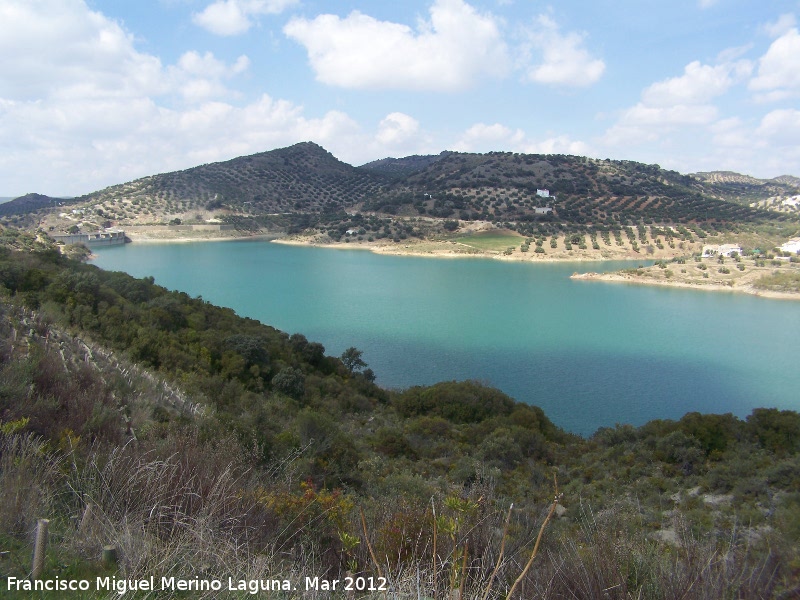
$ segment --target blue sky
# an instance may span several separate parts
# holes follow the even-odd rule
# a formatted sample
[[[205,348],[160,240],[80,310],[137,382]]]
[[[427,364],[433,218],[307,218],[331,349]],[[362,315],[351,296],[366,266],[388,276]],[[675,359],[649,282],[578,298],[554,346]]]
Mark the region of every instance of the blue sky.
[[[283,0],[0,0],[0,157],[0,197],[35,192],[73,196],[143,176],[286,146],[306,139],[317,142],[346,162],[358,165],[378,158],[454,150],[577,154],[654,163],[686,173],[705,170],[733,170],[761,177],[800,173],[800,0],[747,1],[743,0],[601,0],[552,3],[533,0],[317,1]]]

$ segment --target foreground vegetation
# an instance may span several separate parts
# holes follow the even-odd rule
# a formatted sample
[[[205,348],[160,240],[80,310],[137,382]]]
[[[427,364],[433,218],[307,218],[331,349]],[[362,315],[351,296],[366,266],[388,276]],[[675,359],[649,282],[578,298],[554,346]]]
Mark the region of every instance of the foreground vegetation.
[[[448,382],[396,392],[380,389],[356,348],[337,358],[299,334],[290,335],[181,293],[67,259],[48,244],[7,228],[0,231],[0,538],[2,579],[27,576],[36,519],[50,518],[51,544],[43,576],[67,578],[176,576],[184,578],[289,579],[299,590],[270,592],[265,598],[348,598],[346,591],[304,590],[305,577],[344,578],[348,573],[387,580],[389,591],[357,592],[356,597],[449,598],[576,598],[790,598],[800,591],[800,414],[760,408],[743,420],[734,416],[689,414],[679,420],[601,429],[587,440],[560,430],[539,410],[475,382]],[[107,544],[119,549],[119,565],[104,565],[98,558]],[[181,597],[220,597],[219,592],[190,592]],[[3,590],[3,597],[28,597],[23,593]],[[251,597],[247,591],[233,591],[230,597]],[[531,569],[524,568],[536,548]]]

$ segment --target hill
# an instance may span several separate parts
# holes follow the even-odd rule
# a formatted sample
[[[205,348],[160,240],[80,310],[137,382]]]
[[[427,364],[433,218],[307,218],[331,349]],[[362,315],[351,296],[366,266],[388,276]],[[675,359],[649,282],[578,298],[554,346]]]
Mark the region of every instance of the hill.
[[[44,224],[55,229],[82,228],[92,230],[106,226],[226,223],[241,231],[269,230],[305,234],[323,242],[347,241],[354,231],[364,240],[436,239],[471,223],[488,224],[529,237],[619,233],[625,228],[648,225],[673,234],[681,227],[714,233],[762,227],[779,232],[778,238],[794,235],[800,221],[793,211],[776,212],[765,200],[798,192],[790,176],[768,180],[721,172],[687,175],[631,161],[597,160],[578,156],[521,154],[497,152],[482,154],[444,152],[438,155],[388,158],[355,167],[340,161],[317,144],[307,143],[145,178],[110,187],[70,201],[85,211],[80,217],[57,218],[52,212]],[[16,203],[20,210],[37,211],[47,202]],[[4,218],[10,224],[36,224],[22,216]]]
[[[63,198],[56,198],[34,193],[29,194],[9,200],[0,204],[0,216],[7,216],[25,214],[35,212],[42,209],[47,209],[59,206],[70,201]]]
[[[423,170],[435,162],[446,156],[450,152],[444,152],[439,155],[415,155],[402,158],[385,158],[361,165],[360,169],[369,170],[394,176],[401,178],[410,174]]]
[[[415,156],[398,159],[384,159],[355,168],[342,162],[314,143],[302,143],[291,147],[146,178],[91,194],[82,201],[114,220],[139,222],[151,215],[185,215],[191,211],[221,209],[240,215],[259,216],[278,213],[311,215],[360,210],[379,214],[519,222],[548,220],[536,215],[536,207],[550,205],[557,220],[578,225],[617,225],[649,218],[658,223],[685,223],[711,220],[734,221],[758,220],[766,215],[731,203],[741,197],[739,188],[723,189],[715,178],[703,179],[629,161],[602,161],[573,156],[500,153],[478,154],[446,152],[436,156]],[[776,182],[769,186],[749,184],[748,193],[772,195],[789,187]],[[550,191],[545,199],[536,194],[541,188]]]
[[[723,199],[744,204],[752,204],[772,197],[789,196],[800,193],[800,178],[787,175],[770,179],[759,179],[749,176],[727,171],[698,172],[690,175],[704,183],[710,194]]]
[[[795,191],[800,190],[800,177],[797,177],[789,175],[783,175],[773,179],[773,181],[781,183],[795,188]]]
[[[102,190],[84,197],[82,202],[111,214],[119,212],[115,204],[122,204],[122,216],[130,212],[131,216],[156,212],[170,214],[186,211],[223,208],[256,215],[280,212],[320,212],[349,207],[363,200],[367,195],[378,193],[384,178],[366,171],[362,171],[337,159],[318,145],[308,142],[277,150],[236,158],[228,161],[203,165],[186,170],[152,176]]]

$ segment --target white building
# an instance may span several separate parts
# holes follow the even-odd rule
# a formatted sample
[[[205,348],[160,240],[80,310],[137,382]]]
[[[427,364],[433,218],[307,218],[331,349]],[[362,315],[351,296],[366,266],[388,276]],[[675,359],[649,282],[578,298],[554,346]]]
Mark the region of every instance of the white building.
[[[794,254],[800,253],[800,238],[792,239],[780,246],[780,250],[784,252],[788,252]]]
[[[550,193],[548,189],[537,189],[536,194],[538,196],[544,198],[548,198],[550,197]]]
[[[553,209],[550,207],[535,207],[535,214],[542,214],[542,215],[551,213]]]
[[[723,244],[721,245],[707,245],[703,246],[703,251],[702,256],[705,257],[722,256],[731,257],[733,253],[737,253],[738,255],[742,255],[742,249],[739,245],[733,244]]]

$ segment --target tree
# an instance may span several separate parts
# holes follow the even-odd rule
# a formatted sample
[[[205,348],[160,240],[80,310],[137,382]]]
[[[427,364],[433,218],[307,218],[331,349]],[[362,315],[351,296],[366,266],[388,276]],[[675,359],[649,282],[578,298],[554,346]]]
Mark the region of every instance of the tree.
[[[295,399],[301,399],[305,392],[305,376],[302,370],[289,367],[284,367],[278,374],[274,376],[271,382],[275,389]]]
[[[343,363],[351,373],[355,372],[367,367],[367,363],[362,358],[363,352],[354,347],[351,347],[342,352],[341,359]]]
[[[225,339],[225,344],[228,348],[241,355],[248,365],[259,365],[266,366],[269,362],[269,355],[266,347],[266,340],[260,336],[241,334],[235,334]]]

